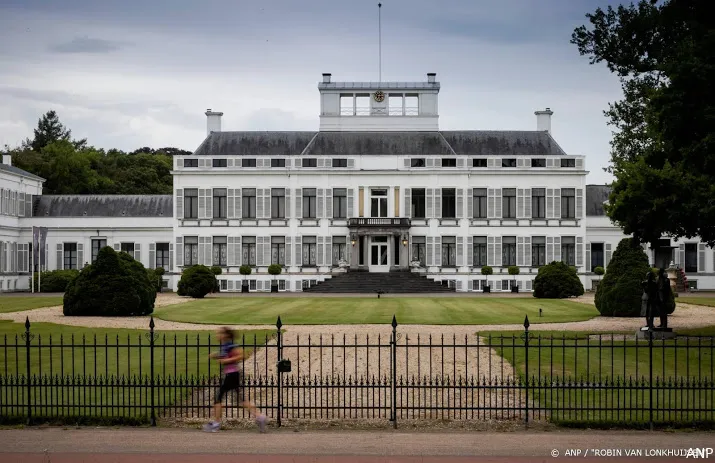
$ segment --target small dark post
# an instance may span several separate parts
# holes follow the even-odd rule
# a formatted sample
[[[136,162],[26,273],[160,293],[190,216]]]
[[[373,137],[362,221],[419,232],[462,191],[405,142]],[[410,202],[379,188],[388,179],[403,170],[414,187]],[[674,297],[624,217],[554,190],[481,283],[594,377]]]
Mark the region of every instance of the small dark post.
[[[391,420],[393,423],[393,428],[397,429],[396,404],[396,378],[397,380],[396,364],[397,336],[396,329],[398,325],[396,320],[396,316],[393,314],[392,327],[391,351],[392,357],[392,366],[391,370],[392,375],[391,400]]]
[[[528,426],[529,418],[529,329],[530,323],[527,316],[526,316],[523,324],[524,328],[524,335],[525,357],[525,426]]]
[[[155,365],[154,356],[155,336],[155,324],[152,316],[150,319],[149,329],[150,328],[149,336],[150,346],[150,389],[151,397],[150,401],[151,407],[151,426],[155,427],[157,425],[156,421],[155,406],[155,373],[154,369]]]
[[[652,432],[654,427],[653,420],[653,328],[649,326],[648,333],[649,355],[649,427]]]
[[[543,312],[541,307],[540,309],[539,307],[539,317],[542,317]]]
[[[30,330],[30,326],[29,317],[26,317],[25,328],[25,333],[22,334],[25,340],[26,354],[26,372],[27,378],[26,377],[27,406],[27,424],[30,425],[32,424],[32,407],[31,394],[32,390],[31,381],[31,372],[30,349],[30,345],[32,337]]]
[[[283,407],[282,400],[282,391],[283,373],[279,367],[278,369],[278,389],[277,420],[277,426],[281,428],[281,424],[282,408]],[[282,323],[280,316],[279,315],[276,323],[277,333],[277,360],[279,363],[282,359],[282,335],[281,331]]]

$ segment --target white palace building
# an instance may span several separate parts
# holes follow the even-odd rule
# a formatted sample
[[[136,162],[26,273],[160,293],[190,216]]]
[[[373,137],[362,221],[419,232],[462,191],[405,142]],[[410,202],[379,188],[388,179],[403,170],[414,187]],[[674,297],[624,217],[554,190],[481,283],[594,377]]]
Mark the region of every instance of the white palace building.
[[[566,154],[551,135],[551,109],[537,111],[534,131],[441,131],[438,126],[439,83],[431,72],[423,82],[333,82],[327,73],[318,85],[321,105],[319,131],[286,132],[237,132],[221,130],[221,112],[207,111],[207,137],[191,156],[175,157],[173,196],[42,195],[43,179],[15,167],[8,155],[0,163],[0,290],[5,291],[28,290],[33,226],[47,227],[46,256],[47,270],[81,268],[93,260],[101,247],[109,245],[132,254],[147,267],[165,267],[165,283],[175,290],[183,267],[195,264],[220,265],[222,291],[241,291],[239,267],[245,263],[255,268],[249,278],[251,291],[270,291],[269,264],[278,263],[285,267],[279,278],[279,291],[301,291],[345,271],[359,269],[371,272],[412,271],[460,291],[482,291],[481,266],[492,266],[495,274],[488,278],[493,291],[510,291],[509,266],[519,266],[520,274],[515,277],[521,290],[530,292],[538,267],[556,259],[576,267],[587,290],[593,287],[595,266],[606,266],[623,234],[603,213],[608,187],[586,184],[586,157]],[[715,252],[696,239],[679,241],[664,238],[655,249],[646,249],[653,265],[668,267],[671,261],[683,268],[692,289],[715,289]]]

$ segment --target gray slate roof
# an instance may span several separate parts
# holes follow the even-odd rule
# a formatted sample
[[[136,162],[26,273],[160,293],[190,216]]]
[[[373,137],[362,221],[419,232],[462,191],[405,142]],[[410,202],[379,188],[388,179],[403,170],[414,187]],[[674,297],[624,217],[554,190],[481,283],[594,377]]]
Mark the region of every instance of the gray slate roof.
[[[43,195],[34,197],[33,216],[38,217],[168,217],[173,217],[173,199],[171,195]]]
[[[37,180],[45,181],[46,180],[36,175],[14,166],[5,164],[0,162],[0,170],[13,174],[21,175]]]
[[[606,216],[603,205],[608,199],[611,189],[608,185],[586,185],[586,216]]]
[[[444,131],[422,132],[418,131],[400,132],[309,132],[305,131],[285,132],[212,132],[193,154],[201,156],[224,156],[247,155],[253,156],[344,155],[483,155],[566,155],[550,134],[544,131]]]

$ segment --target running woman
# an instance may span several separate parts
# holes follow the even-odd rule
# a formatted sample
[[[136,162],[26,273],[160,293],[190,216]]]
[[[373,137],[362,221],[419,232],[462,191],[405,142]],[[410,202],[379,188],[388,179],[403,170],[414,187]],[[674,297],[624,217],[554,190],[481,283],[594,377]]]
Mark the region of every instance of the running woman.
[[[261,433],[265,433],[266,416],[258,411],[254,404],[244,398],[244,391],[242,386],[244,377],[243,373],[238,363],[245,358],[245,352],[234,343],[234,334],[232,330],[227,327],[223,327],[217,330],[217,335],[220,345],[220,352],[210,354],[210,358],[216,358],[223,366],[224,377],[220,387],[215,396],[214,403],[214,419],[204,426],[204,430],[208,432],[216,432],[220,429],[220,425],[222,418],[222,399],[230,391],[235,390],[239,398],[241,406],[248,411],[255,419]]]

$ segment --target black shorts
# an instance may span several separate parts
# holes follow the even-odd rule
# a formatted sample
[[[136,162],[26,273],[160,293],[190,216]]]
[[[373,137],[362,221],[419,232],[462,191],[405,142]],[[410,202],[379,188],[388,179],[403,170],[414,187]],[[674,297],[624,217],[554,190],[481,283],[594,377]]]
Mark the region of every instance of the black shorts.
[[[216,404],[220,403],[225,395],[234,389],[237,393],[240,401],[244,401],[243,380],[244,380],[242,372],[238,371],[236,372],[232,372],[225,375],[218,391],[215,396],[214,403]]]

